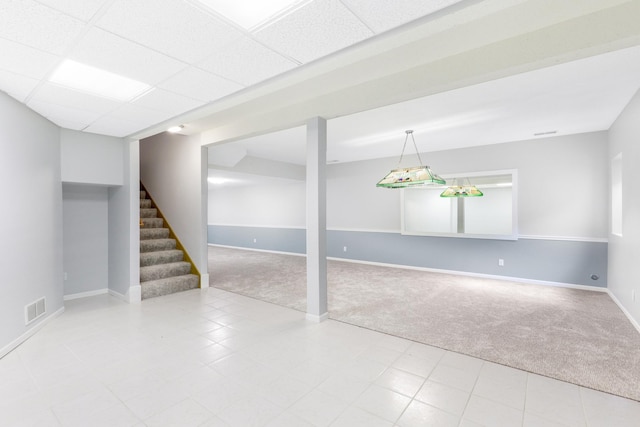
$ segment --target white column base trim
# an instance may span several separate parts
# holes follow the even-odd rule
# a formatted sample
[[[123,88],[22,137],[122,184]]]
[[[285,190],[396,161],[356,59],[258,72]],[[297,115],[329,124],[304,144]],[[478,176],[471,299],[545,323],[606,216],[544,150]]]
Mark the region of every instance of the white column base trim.
[[[316,323],[320,323],[328,319],[329,318],[329,314],[330,313],[326,312],[320,315],[316,315],[308,313],[306,313],[306,320],[309,321]]]
[[[611,298],[617,305],[625,315],[638,332],[640,333],[640,325],[631,315],[628,311],[621,303],[613,293],[608,289],[607,288],[607,292]]]
[[[126,301],[133,304],[134,303],[141,303],[142,297],[141,298],[142,292],[141,285],[134,285],[129,288],[126,295],[127,299]]]
[[[72,300],[82,298],[100,295],[107,294],[109,289],[106,288],[92,291],[83,292],[72,294],[66,295],[63,297],[64,301]]]
[[[209,287],[209,275],[208,273],[206,274],[201,274],[200,287],[202,289],[210,288]]]
[[[48,323],[52,320],[61,315],[65,310],[63,306],[55,312],[47,317],[44,318],[34,326],[14,340],[5,346],[0,349],[0,359],[2,358],[15,349],[32,336],[34,335]]]
[[[127,303],[137,303],[141,302],[141,285],[134,285],[129,288],[126,294],[122,294],[118,292],[111,289],[108,291],[110,295],[118,299]]]
[[[120,300],[125,302],[129,302],[128,297],[118,292],[111,289],[108,290],[109,295],[110,295]]]

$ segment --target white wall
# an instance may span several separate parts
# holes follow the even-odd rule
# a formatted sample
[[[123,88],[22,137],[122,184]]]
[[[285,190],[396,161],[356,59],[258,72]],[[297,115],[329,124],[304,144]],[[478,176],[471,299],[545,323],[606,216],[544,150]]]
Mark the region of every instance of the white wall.
[[[519,234],[526,236],[604,240],[608,237],[607,224],[608,213],[606,203],[608,196],[607,132],[592,133],[531,140],[422,154],[423,161],[440,175],[511,169],[518,169],[518,198]],[[376,182],[397,165],[397,157],[327,165],[327,225],[328,229],[400,232],[400,191],[375,187]],[[244,187],[227,187],[210,185],[209,224],[260,226],[304,226],[305,210],[304,183],[297,183],[293,180],[259,180],[255,183]],[[414,157],[407,159],[406,165],[415,160]]]
[[[81,132],[72,130],[61,129],[61,173],[63,182],[108,185],[123,185],[123,140],[118,138]]]
[[[305,192],[305,181],[260,177],[256,177],[246,184],[235,186],[209,184],[209,198],[208,223],[219,225],[247,225],[267,227],[305,227]]]
[[[109,289],[112,294],[130,302],[139,302],[141,298],[141,291],[139,281],[139,147],[138,141],[125,142],[121,160],[124,170],[122,186],[110,187],[108,192],[109,200],[108,206],[109,258]]]
[[[203,232],[205,221],[202,208],[202,152],[199,136],[188,137],[176,134],[162,133],[140,141],[140,179],[166,218],[179,239],[202,274],[207,273],[206,257],[201,253],[206,247],[206,236]]]
[[[605,202],[608,198],[607,131],[577,135],[547,138],[446,151],[425,153],[421,156],[438,174],[449,175],[516,169],[519,184],[518,205],[520,238],[516,241],[433,237],[400,235],[400,191],[375,187],[376,182],[397,165],[397,157],[349,163],[327,165],[327,208],[328,252],[333,256],[359,260],[518,278],[531,280],[599,287],[607,287],[607,207]],[[256,229],[257,225],[276,227],[276,217],[287,218],[304,215],[304,205],[275,185],[267,190],[258,184],[232,194],[232,188],[224,199],[218,197],[218,190],[210,192],[210,210],[218,209],[209,228],[209,242],[233,246],[304,253],[304,236],[285,229],[297,223],[290,222],[277,228]],[[397,247],[408,248],[407,254],[400,256]],[[407,159],[405,166],[411,165],[416,159]],[[504,265],[498,266],[498,259],[504,259]]]
[[[640,323],[640,271],[637,266],[640,255],[640,201],[638,194],[637,186],[640,181],[640,142],[640,93],[638,91],[611,128],[609,132],[610,141],[608,157],[609,161],[622,152],[622,237],[613,234],[609,234],[609,265],[608,286],[611,291],[637,323]],[[631,296],[635,291],[635,302]],[[607,205],[603,200],[602,204]]]
[[[74,184],[63,184],[63,264],[66,277],[64,284],[64,296],[108,289],[108,268],[109,262],[108,255],[108,187],[103,187]]]
[[[397,158],[395,159],[378,159],[374,160],[331,165],[327,166],[327,228],[334,229],[399,232],[401,227],[400,222],[400,192],[389,189],[378,188],[374,185],[397,165]]]
[[[523,235],[580,238],[607,239],[607,214],[606,201],[608,196],[607,132],[592,133],[508,143],[422,154],[422,160],[440,175],[510,169],[518,169],[519,234]],[[366,229],[384,231],[400,231],[400,191],[375,187],[375,183],[397,164],[397,158],[375,160],[333,165],[328,166],[328,228]]]
[[[60,137],[58,127],[8,96],[0,92],[0,192],[2,196],[2,207],[0,211],[0,234],[2,241],[0,248],[0,268],[2,272],[0,306],[0,351],[14,343],[42,320],[32,323],[29,327],[25,326],[24,306],[42,297],[46,297],[47,317],[63,307],[62,242],[62,193],[60,163]]]
[[[106,265],[108,276],[102,276],[102,271],[94,269],[97,277],[95,282],[88,282],[89,271],[84,272],[80,265],[73,266],[81,261],[74,256],[81,258],[88,255],[73,244],[65,244],[65,264],[68,279],[65,284],[65,295],[107,288],[116,296],[131,302],[139,301],[139,204],[138,200],[139,174],[138,141],[129,142],[119,138],[61,129],[61,173],[63,182],[93,185],[94,191],[107,196],[107,224],[104,235],[94,236],[101,240],[105,235],[108,243]],[[64,221],[71,235],[76,232],[74,228],[82,226],[81,210],[72,214],[78,217],[75,222]],[[69,269],[77,271],[73,274]]]

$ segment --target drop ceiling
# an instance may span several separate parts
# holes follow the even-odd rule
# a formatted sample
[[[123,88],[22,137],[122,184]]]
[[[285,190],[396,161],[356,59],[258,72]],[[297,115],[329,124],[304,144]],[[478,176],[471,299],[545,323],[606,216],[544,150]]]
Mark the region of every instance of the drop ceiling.
[[[0,0],[0,89],[61,127],[105,135],[142,138],[163,131],[170,124],[187,124],[182,134],[202,134],[202,144],[232,141],[244,156],[304,165],[304,120],[317,115],[329,118],[328,160],[341,162],[398,155],[406,129],[413,129],[421,152],[608,129],[640,85],[640,0],[609,0],[605,2],[524,0],[278,0],[276,9],[247,24],[229,13],[228,6],[239,3],[233,0]],[[65,58],[151,85],[152,90],[127,102],[98,97],[51,83],[51,77]]]
[[[232,0],[63,0],[0,0],[0,89],[63,128],[121,137],[134,134],[242,90],[275,76],[294,69],[456,3],[461,0],[404,0],[397,2],[361,0],[278,1],[279,10],[249,30],[235,22],[226,7],[239,2]],[[50,78],[65,58],[148,84],[153,88],[142,96],[125,102],[99,97],[52,83]]]

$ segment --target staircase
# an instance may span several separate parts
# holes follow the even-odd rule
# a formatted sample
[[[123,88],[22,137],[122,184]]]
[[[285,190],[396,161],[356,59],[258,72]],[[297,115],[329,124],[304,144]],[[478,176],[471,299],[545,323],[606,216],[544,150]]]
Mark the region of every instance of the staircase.
[[[177,242],[175,238],[170,238],[171,230],[165,227],[163,218],[158,216],[158,209],[154,207],[151,199],[147,197],[146,191],[140,191],[140,283],[142,290],[142,300],[150,298],[187,290],[199,288],[199,275],[192,274],[192,263],[184,261],[185,253],[177,247]]]

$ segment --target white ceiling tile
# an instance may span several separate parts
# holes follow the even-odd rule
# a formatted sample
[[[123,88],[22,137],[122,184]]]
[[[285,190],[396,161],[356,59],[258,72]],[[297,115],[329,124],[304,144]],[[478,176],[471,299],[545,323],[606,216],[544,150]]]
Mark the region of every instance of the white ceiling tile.
[[[93,113],[105,114],[117,108],[120,104],[119,102],[79,92],[49,83],[46,83],[36,90],[31,99],[37,102],[44,102],[63,106]]]
[[[62,128],[67,129],[73,130],[82,131],[88,126],[84,123],[74,121],[71,117],[71,119],[63,118],[65,119],[56,119],[55,121],[51,120],[53,123]]]
[[[176,73],[187,66],[187,64],[100,29],[92,28],[70,53],[69,57],[79,62],[90,65],[149,84],[154,85]]]
[[[256,38],[271,48],[300,62],[306,63],[334,52],[374,35],[361,21],[338,0],[315,0],[255,34]]]
[[[81,128],[85,127],[100,117],[100,113],[93,112],[79,108],[75,108],[47,102],[33,100],[27,103],[28,107],[57,124],[59,120],[76,123],[75,128]]]
[[[50,7],[84,21],[89,21],[107,0],[37,0],[41,3],[45,4]]]
[[[23,75],[31,78],[40,79],[47,75],[48,72],[52,71],[55,65],[60,59],[60,57],[14,42],[0,38],[0,52],[3,52],[0,56],[0,69]]]
[[[296,6],[296,4],[305,0],[268,0],[270,1],[258,0],[232,1],[226,0],[195,0],[219,14],[248,30],[267,22],[277,16],[286,13]]]
[[[299,65],[257,42],[247,37],[242,38],[216,52],[210,57],[199,64],[200,67],[221,76],[248,86],[289,70]]]
[[[428,15],[463,0],[397,0],[393,1],[383,0],[342,0],[344,4],[374,31],[379,33]]]
[[[203,105],[204,102],[161,89],[156,89],[136,100],[132,104],[165,112],[174,116],[186,112]]]
[[[108,116],[105,116],[94,122],[83,130],[92,133],[117,137],[124,137],[134,133],[147,127],[147,124],[143,123],[124,121],[121,119],[115,119]]]
[[[149,108],[138,105],[128,103],[110,113],[109,116],[114,119],[120,119],[125,121],[145,123],[149,125],[167,120],[173,117],[173,115],[164,111]]]
[[[157,86],[158,87],[205,102],[208,102],[220,98],[243,88],[243,86],[231,81],[199,69],[194,67],[190,67]]]
[[[221,20],[189,4],[179,0],[116,0],[98,21],[96,25],[119,35],[191,64],[201,60],[209,55],[212,49],[225,45],[240,37],[241,33]]]
[[[14,98],[23,103],[27,97],[34,88],[38,85],[39,81],[28,77],[3,70],[0,70],[0,91],[4,91]]]
[[[5,0],[0,3],[0,37],[15,41],[55,54],[62,54],[85,27],[83,22],[34,1],[30,0]]]

